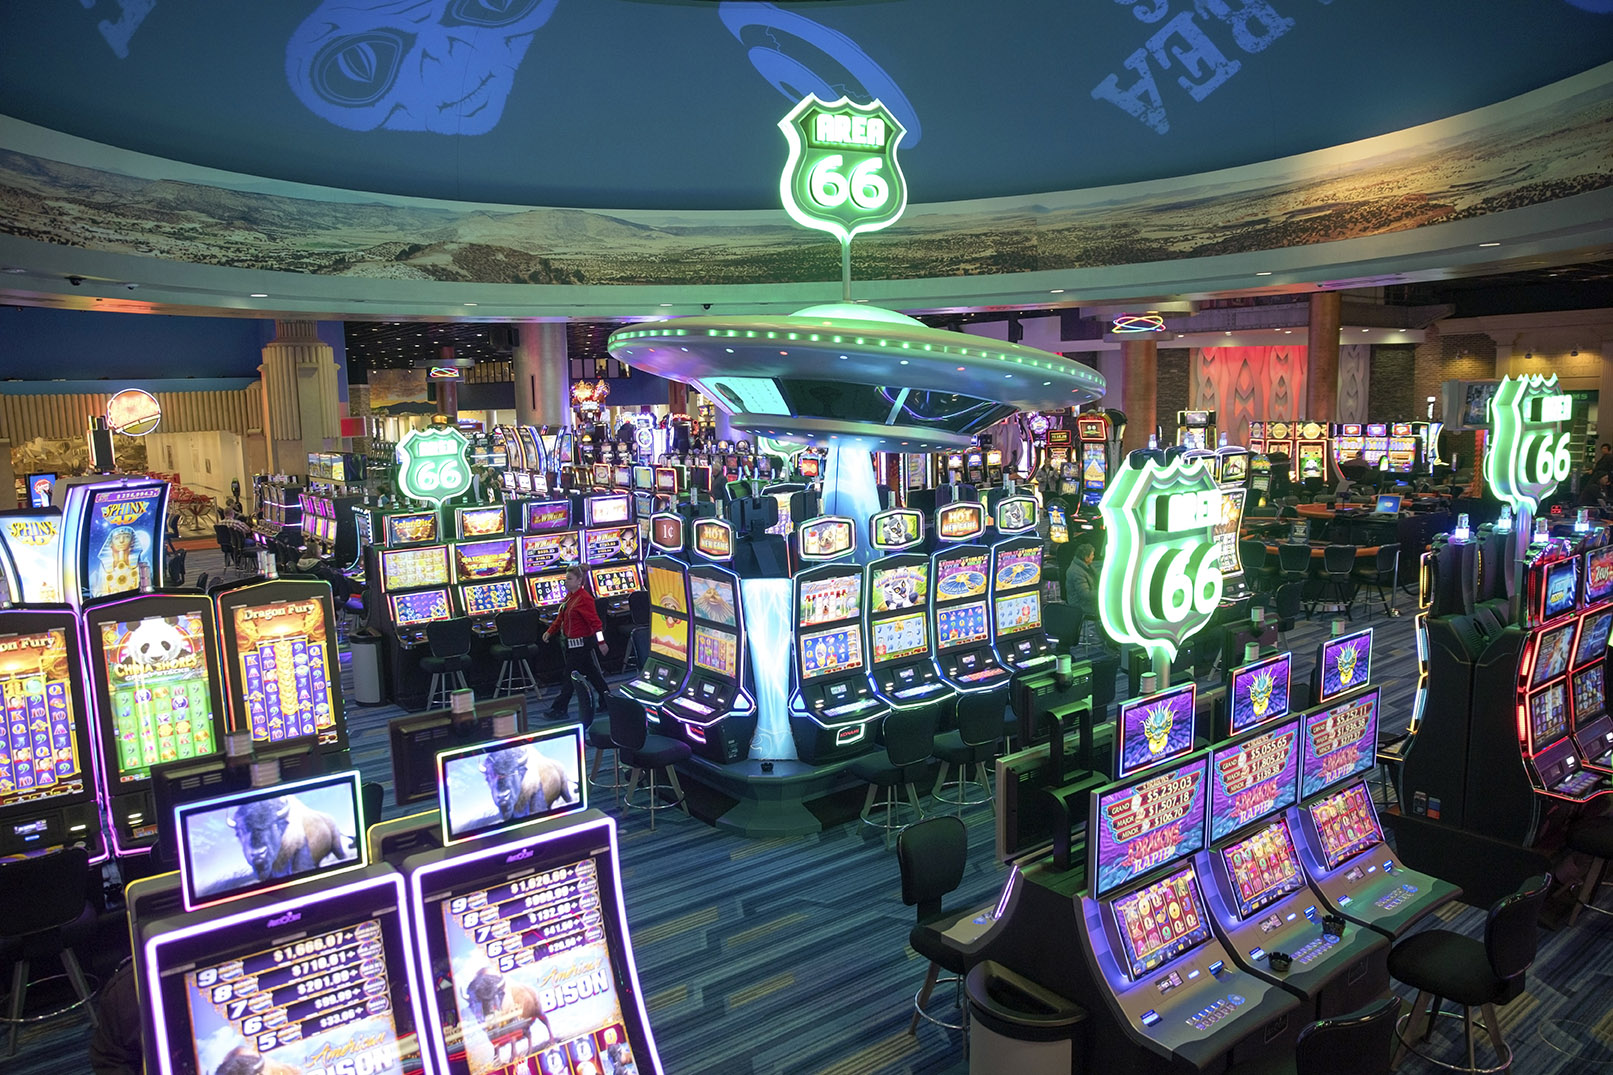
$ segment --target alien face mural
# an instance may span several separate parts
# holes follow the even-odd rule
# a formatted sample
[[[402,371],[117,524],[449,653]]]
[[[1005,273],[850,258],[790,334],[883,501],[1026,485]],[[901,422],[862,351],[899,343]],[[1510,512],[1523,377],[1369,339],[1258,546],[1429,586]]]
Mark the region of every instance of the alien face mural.
[[[469,135],[486,133],[496,127],[520,65],[534,37],[551,16],[559,0],[326,0],[300,25],[287,44],[286,77],[296,96],[314,113],[340,127],[356,130],[379,129]]]

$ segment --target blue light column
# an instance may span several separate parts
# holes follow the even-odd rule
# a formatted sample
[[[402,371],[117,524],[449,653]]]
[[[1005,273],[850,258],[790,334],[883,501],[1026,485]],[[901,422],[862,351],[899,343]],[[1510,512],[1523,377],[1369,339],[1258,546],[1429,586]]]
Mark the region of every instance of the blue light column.
[[[750,751],[751,758],[772,760],[797,760],[797,753],[788,718],[790,682],[794,649],[793,582],[787,578],[751,578],[740,581],[758,720]]]
[[[864,564],[874,558],[874,551],[867,541],[869,517],[881,510],[869,441],[853,438],[837,437],[829,441],[824,468],[822,510],[826,514],[848,517],[855,521],[856,545],[855,561]]]

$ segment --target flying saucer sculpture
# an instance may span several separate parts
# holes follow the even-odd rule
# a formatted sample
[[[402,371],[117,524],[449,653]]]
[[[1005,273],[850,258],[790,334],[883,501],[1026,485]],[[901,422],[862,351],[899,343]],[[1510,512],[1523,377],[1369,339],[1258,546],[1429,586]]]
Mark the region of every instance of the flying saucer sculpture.
[[[1055,354],[1001,341],[934,328],[894,311],[851,302],[811,306],[792,315],[748,318],[702,316],[633,325],[614,332],[606,344],[611,355],[629,366],[688,384],[729,413],[734,429],[792,439],[856,438],[875,451],[924,450],[966,446],[977,433],[1020,410],[1058,410],[1087,403],[1104,395],[1104,378],[1096,371]]]

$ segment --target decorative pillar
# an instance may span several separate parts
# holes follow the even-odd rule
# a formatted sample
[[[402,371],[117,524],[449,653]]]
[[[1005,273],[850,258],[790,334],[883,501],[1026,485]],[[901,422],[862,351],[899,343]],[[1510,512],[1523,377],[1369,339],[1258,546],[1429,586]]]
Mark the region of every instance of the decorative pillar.
[[[512,357],[517,424],[548,425],[552,430],[568,425],[570,380],[566,324],[552,322],[524,322],[519,325],[519,335]]]
[[[668,405],[670,415],[689,414],[689,389],[687,384],[681,382],[668,380]]]
[[[1122,447],[1122,453],[1147,448],[1149,436],[1154,432],[1157,424],[1157,344],[1151,340],[1123,341],[1120,353],[1121,364],[1124,369],[1123,406],[1127,421]]]
[[[276,321],[276,337],[262,349],[259,369],[264,400],[263,420],[268,472],[306,476],[308,453],[325,450],[340,437],[339,372],[335,363],[333,348],[318,337],[315,321]]]
[[[1341,292],[1330,291],[1310,296],[1307,345],[1308,371],[1308,411],[1301,417],[1320,422],[1333,422],[1338,420],[1339,337],[1341,321]]]

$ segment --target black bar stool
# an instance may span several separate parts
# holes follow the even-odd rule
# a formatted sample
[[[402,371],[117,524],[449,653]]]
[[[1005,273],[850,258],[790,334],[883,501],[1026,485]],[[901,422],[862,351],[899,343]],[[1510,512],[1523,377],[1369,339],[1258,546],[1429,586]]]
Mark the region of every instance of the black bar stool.
[[[1613,918],[1613,912],[1596,906],[1594,900],[1601,885],[1607,881],[1608,860],[1613,857],[1613,817],[1605,816],[1584,817],[1570,826],[1566,836],[1566,846],[1571,850],[1590,856],[1592,860],[1585,876],[1580,883],[1575,906],[1569,917],[1569,923],[1574,924],[1584,909]]]
[[[430,621],[425,628],[430,655],[420,658],[420,668],[432,675],[426,703],[426,712],[450,708],[452,689],[469,689],[464,671],[470,667],[473,626],[470,618],[458,617],[453,619]]]
[[[525,695],[539,686],[529,660],[538,654],[541,643],[541,634],[544,624],[540,613],[534,610],[504,611],[495,617],[498,640],[491,648],[492,657],[501,661],[500,671],[493,697]]]

